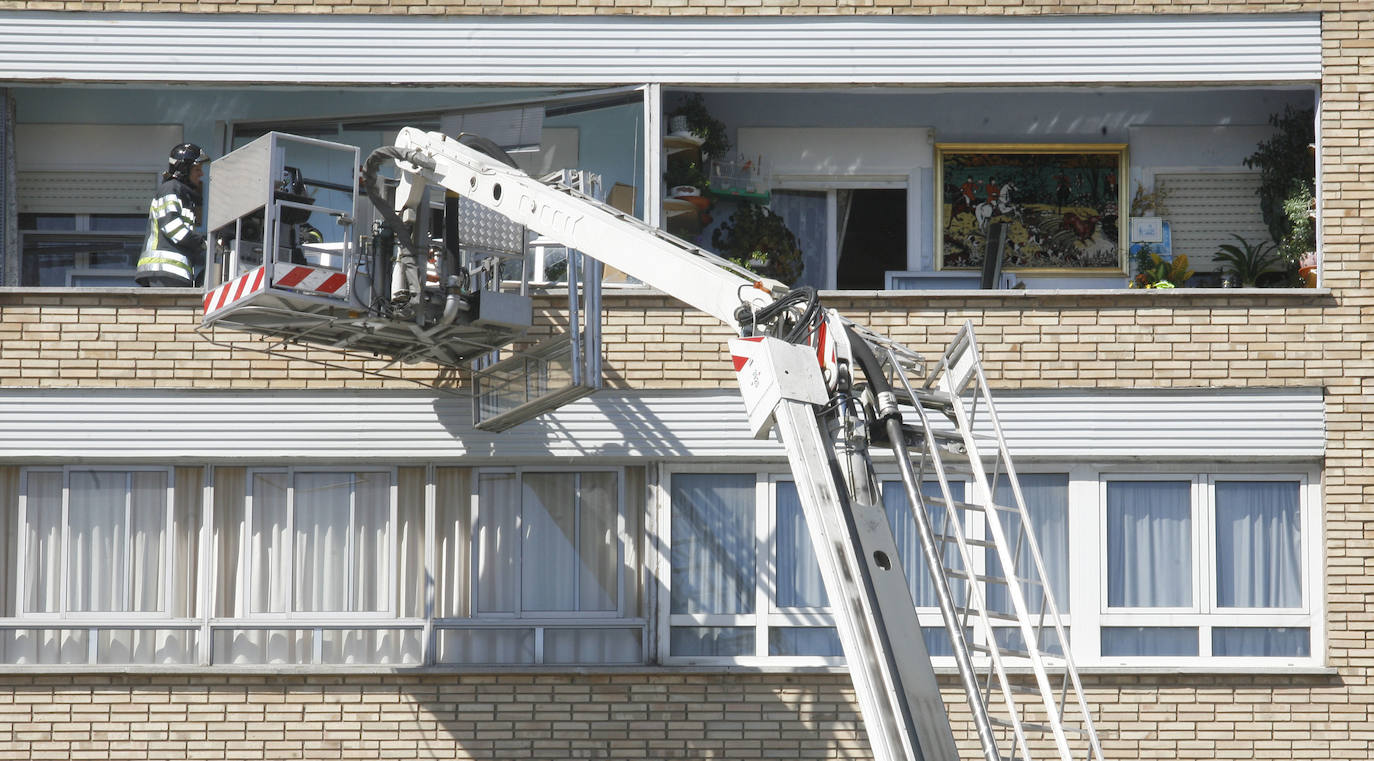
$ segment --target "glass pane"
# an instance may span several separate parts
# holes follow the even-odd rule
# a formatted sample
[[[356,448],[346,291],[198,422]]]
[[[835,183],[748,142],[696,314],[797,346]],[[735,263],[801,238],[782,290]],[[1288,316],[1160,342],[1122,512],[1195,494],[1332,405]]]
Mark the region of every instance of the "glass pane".
[[[802,252],[803,267],[801,277],[794,285],[808,285],[821,290],[830,286],[826,281],[828,237],[826,191],[775,190],[771,193],[770,208],[782,218],[787,228],[795,235]]]
[[[1068,474],[1024,474],[1018,476],[1034,536],[1041,552],[1052,593],[1059,611],[1066,614],[1069,610],[1068,582],[1069,574],[1068,527]],[[1013,610],[1007,586],[993,583],[987,587],[988,603],[991,610],[1009,612]],[[1017,545],[1016,538],[1020,530],[1020,518],[1012,513],[998,511],[1014,553]],[[1022,578],[1036,578],[1034,562],[1028,549],[1022,549],[1016,561],[1017,575]],[[1009,480],[1004,476],[999,479],[994,492],[994,502],[1003,505],[1014,505],[1015,501]],[[1023,585],[1029,612],[1036,615],[1041,609],[1043,587],[1033,584]],[[989,551],[988,562],[989,576],[1002,576],[1001,562]]]
[[[953,644],[947,629],[941,626],[934,627],[922,627],[922,638],[928,653],[931,657],[954,657]],[[972,641],[972,630],[968,628],[965,632],[965,642]]]
[[[332,664],[357,664],[402,665],[419,663],[420,658],[422,631],[417,629],[323,629],[319,634],[321,641],[321,663]]]
[[[794,482],[783,481],[776,484],[776,531],[775,536],[777,573],[775,605],[780,608],[811,607],[826,607],[828,601],[805,516]]]
[[[769,656],[809,656],[842,657],[843,651],[835,627],[771,627],[769,631]]]
[[[1276,657],[1280,656],[1305,657],[1310,656],[1310,634],[1307,628],[1259,627],[1215,627],[1212,631],[1213,655],[1229,657]]]
[[[98,633],[96,662],[100,664],[194,664],[197,659],[197,632],[193,630],[161,629],[132,629],[128,630],[103,630]]]
[[[578,569],[577,548],[576,473],[526,473],[523,479],[523,506],[521,518],[521,609],[533,611],[568,611],[577,609]]]
[[[59,612],[61,526],[62,520],[63,477],[61,472],[29,472],[27,476],[25,502],[25,541],[26,558],[23,609],[29,612]]]
[[[1104,627],[1101,632],[1101,652],[1104,657],[1148,656],[1197,656],[1199,652],[1198,629],[1189,627]]]
[[[131,569],[131,611],[166,611],[166,574],[167,509],[168,485],[166,472],[133,472],[132,477],[130,545],[129,554]]]
[[[672,477],[671,502],[671,613],[752,614],[755,606],[755,513],[754,476],[750,474],[677,474]]]
[[[300,611],[344,611],[348,609],[350,575],[347,568],[349,555],[350,510],[352,475],[343,473],[298,473],[295,477],[294,508],[295,532],[295,562],[294,609]]]
[[[511,628],[507,629],[462,629],[440,630],[436,632],[437,660],[441,663],[474,664],[533,664],[535,660],[535,630],[531,628]]]
[[[637,628],[601,629],[572,628],[568,629],[549,628],[544,631],[543,662],[547,664],[639,664],[643,662],[642,645],[642,630]]]
[[[1215,484],[1218,605],[1222,607],[1256,607],[1295,608],[1301,606],[1301,545],[1299,484],[1295,482],[1261,481],[1255,482],[1219,481]]]
[[[391,570],[389,531],[391,507],[391,480],[389,473],[353,473],[353,525],[349,528],[353,550],[351,611],[384,611],[390,609],[389,595]]]
[[[88,638],[89,629],[10,629],[0,631],[0,663],[23,665],[44,664],[84,664],[89,661]]]
[[[212,663],[242,665],[308,663],[313,662],[314,632],[309,629],[216,629],[212,636]]]
[[[519,484],[514,473],[483,473],[478,478],[478,506],[474,530],[475,571],[477,576],[473,606],[476,612],[514,612],[518,609],[520,588],[520,566],[518,525],[520,513],[520,499]]]
[[[251,612],[286,612],[289,600],[290,558],[288,551],[287,477],[285,473],[257,473],[253,477],[252,506],[251,562],[250,566]]]
[[[90,214],[89,219],[89,230],[96,232],[113,232],[141,234],[145,232],[148,214]]]
[[[883,482],[882,493],[884,505],[913,601],[917,607],[938,607],[938,600],[928,567],[920,548],[916,521],[911,511],[903,483],[894,481]],[[954,528],[945,524],[945,509],[943,505],[927,502],[927,513],[935,534],[954,535]],[[957,546],[950,542],[942,542],[943,556],[951,568],[960,565]],[[924,482],[921,488],[922,496],[943,499],[938,482]],[[962,502],[965,494],[963,481],[949,482],[951,499]],[[964,580],[950,579],[950,586],[956,600],[964,599]]]
[[[22,213],[18,215],[19,226],[21,230],[56,231],[75,231],[77,226],[77,216],[73,214],[48,214]],[[139,215],[141,219],[144,215]]]
[[[1112,481],[1107,484],[1107,560],[1108,606],[1113,607],[1187,607],[1192,605],[1191,486],[1188,481]]]
[[[73,611],[125,611],[129,609],[125,594],[127,582],[129,545],[127,516],[128,472],[73,471],[69,477],[69,523],[67,577],[67,608]]]
[[[578,507],[579,531],[578,609],[585,611],[615,611],[618,605],[618,583],[620,562],[618,527],[618,499],[617,474],[609,472],[579,474]]]
[[[754,640],[755,630],[750,627],[672,627],[670,634],[670,653],[675,656],[745,656],[754,654]]]
[[[72,235],[59,237],[50,235],[26,234],[22,240],[20,284],[28,287],[109,286],[133,286],[132,273],[142,246],[141,240],[137,238]],[[95,269],[128,271],[124,272],[96,272]]]

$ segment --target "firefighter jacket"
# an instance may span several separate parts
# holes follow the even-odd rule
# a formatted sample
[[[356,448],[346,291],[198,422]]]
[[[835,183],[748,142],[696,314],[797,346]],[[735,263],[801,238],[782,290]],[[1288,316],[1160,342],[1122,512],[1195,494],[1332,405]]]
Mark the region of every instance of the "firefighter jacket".
[[[141,284],[156,276],[172,279],[186,286],[193,286],[195,267],[203,261],[205,246],[204,237],[195,231],[201,204],[201,192],[181,179],[174,177],[165,180],[159,185],[150,206],[144,249],[138,262],[135,280]]]

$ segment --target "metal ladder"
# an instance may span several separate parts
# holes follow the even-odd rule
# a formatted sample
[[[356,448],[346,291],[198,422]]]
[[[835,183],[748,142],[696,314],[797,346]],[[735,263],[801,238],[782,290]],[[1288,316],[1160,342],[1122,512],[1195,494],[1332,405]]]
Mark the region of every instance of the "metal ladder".
[[[1030,528],[1029,516],[983,372],[971,323],[966,323],[929,374],[919,359],[896,344],[866,336],[883,361],[899,400],[908,440],[918,441],[911,450],[912,467],[901,467],[911,510],[923,512],[916,520],[927,561],[938,559],[932,578],[986,761],[1054,759],[1104,761],[1036,538]],[[972,477],[972,494],[960,501],[951,497],[949,460],[957,473]],[[939,497],[926,495],[920,487],[932,477],[938,481]],[[1003,601],[991,607],[988,599],[995,588]]]

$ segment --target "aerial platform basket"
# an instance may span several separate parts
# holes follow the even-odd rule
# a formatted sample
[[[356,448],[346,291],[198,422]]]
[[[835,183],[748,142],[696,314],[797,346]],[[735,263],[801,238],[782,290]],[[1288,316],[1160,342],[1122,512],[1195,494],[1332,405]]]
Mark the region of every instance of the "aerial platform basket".
[[[530,262],[544,259],[530,250],[534,239],[523,226],[469,198],[445,191],[423,199],[424,210],[405,231],[412,245],[396,247],[397,221],[375,207],[382,186],[397,193],[396,182],[375,175],[377,166],[368,158],[373,176],[361,175],[358,147],[271,132],[212,163],[207,221],[211,251],[200,333],[216,343],[275,354],[290,344],[331,350],[349,359],[383,359],[386,364],[424,362],[469,371],[475,425],[500,431],[600,389],[600,263],[569,249],[565,254],[568,300],[566,331],[537,343],[526,336],[532,324],[533,302],[529,294]],[[599,179],[585,173],[567,171],[544,180],[575,193],[600,187]],[[264,347],[261,342],[227,343],[215,328],[243,331],[276,341]],[[402,249],[415,253],[412,281],[396,262]],[[427,384],[410,374],[402,379],[451,391],[452,375],[441,384]],[[353,360],[347,367],[375,375],[388,375]],[[292,357],[334,366],[345,365],[296,353]],[[376,182],[371,199],[359,189]],[[513,352],[514,343],[534,345]]]

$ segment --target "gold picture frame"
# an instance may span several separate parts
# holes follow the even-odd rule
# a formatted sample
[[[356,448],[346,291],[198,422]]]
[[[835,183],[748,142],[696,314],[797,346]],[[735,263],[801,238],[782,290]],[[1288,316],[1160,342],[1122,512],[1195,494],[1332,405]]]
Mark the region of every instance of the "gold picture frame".
[[[1090,275],[1126,274],[1128,259],[1127,214],[1127,146],[1123,144],[1069,144],[945,143],[936,145],[936,269],[983,269],[989,225],[1006,223],[1008,240],[1003,248],[1001,270]]]

